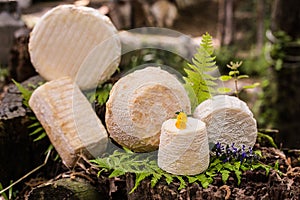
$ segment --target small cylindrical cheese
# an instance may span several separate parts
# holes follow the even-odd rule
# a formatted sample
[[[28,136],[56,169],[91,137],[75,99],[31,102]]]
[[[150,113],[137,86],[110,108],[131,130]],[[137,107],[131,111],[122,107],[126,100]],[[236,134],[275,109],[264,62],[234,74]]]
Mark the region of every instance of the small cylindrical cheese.
[[[170,173],[178,175],[195,175],[200,173],[204,171],[208,168],[209,164],[209,149],[207,136],[205,123],[199,120],[194,118],[188,117],[185,129],[178,129],[175,125],[177,119],[170,119],[164,122],[162,126],[161,131],[160,141],[158,153],[158,166],[164,170]]]

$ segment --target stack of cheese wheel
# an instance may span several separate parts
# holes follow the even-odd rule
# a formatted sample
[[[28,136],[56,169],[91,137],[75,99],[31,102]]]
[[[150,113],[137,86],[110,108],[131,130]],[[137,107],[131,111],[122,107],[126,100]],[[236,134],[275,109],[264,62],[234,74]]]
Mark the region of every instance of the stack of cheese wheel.
[[[100,156],[106,149],[108,138],[107,132],[86,98],[82,93],[76,84],[75,85],[69,77],[64,77],[48,82],[37,88],[33,93],[29,101],[29,105],[44,128],[50,140],[61,157],[66,166],[72,167],[77,159],[77,154],[83,153],[85,155],[89,157],[94,156]]]
[[[236,97],[225,95],[218,95],[201,103],[195,110],[193,116],[205,122],[207,127],[207,131],[209,143],[214,144],[218,142],[224,145],[232,145],[233,143],[238,147],[242,147],[242,145],[249,147],[253,147],[256,141],[257,133],[257,125],[252,113],[246,103],[242,101]]]
[[[206,130],[205,123],[199,120],[194,118],[188,117],[187,119],[186,128],[182,129],[178,129],[175,125],[177,119],[170,119],[164,122],[161,129],[161,134],[158,155],[158,166],[164,170],[170,173],[178,175],[195,175],[200,173],[204,171],[208,168],[209,164],[209,151],[208,140]]]
[[[119,144],[137,152],[147,152],[158,149],[161,126],[164,121],[174,117],[176,112],[182,110],[187,113],[191,112],[190,102],[187,94],[182,84],[178,81],[176,77],[168,72],[157,67],[147,67],[127,75],[119,80],[112,88],[109,99],[106,105],[106,123],[107,129],[111,137]]]
[[[30,36],[29,47],[30,56],[33,64],[39,74],[49,82],[39,88],[33,93],[29,103],[34,112],[46,131],[52,143],[60,155],[65,164],[71,168],[74,164],[78,153],[81,152],[88,156],[100,156],[106,148],[108,137],[107,133],[88,101],[79,89],[92,89],[109,78],[115,71],[120,61],[121,49],[120,39],[117,36],[117,31],[109,19],[94,9],[85,7],[78,7],[70,5],[62,5],[54,8],[46,13],[35,26]]]

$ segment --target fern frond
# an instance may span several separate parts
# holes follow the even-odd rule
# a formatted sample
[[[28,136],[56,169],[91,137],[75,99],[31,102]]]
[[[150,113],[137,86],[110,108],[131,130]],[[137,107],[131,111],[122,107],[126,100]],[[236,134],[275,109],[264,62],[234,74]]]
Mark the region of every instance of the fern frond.
[[[28,102],[30,98],[33,91],[29,90],[26,88],[24,86],[13,79],[12,78],[13,83],[17,86],[18,90],[21,92],[23,99],[23,103],[26,107],[30,107],[29,106]]]
[[[215,81],[218,79],[210,74],[216,70],[217,70],[216,61],[215,62],[216,57],[213,56],[214,50],[212,42],[212,37],[207,33],[202,36],[202,40],[200,46],[197,50],[197,52],[192,59],[192,63],[188,64],[184,70],[187,75],[184,79],[185,80],[186,88],[192,88],[196,98],[196,105],[192,105],[193,108],[199,104],[203,101],[211,97],[216,91],[214,87],[217,85]]]
[[[158,182],[160,180],[164,177],[168,184],[172,183],[175,179],[179,180],[180,184],[178,189],[186,188],[186,184],[183,176],[173,175],[168,173],[159,168],[157,164],[157,156],[154,152],[145,154],[134,153],[129,150],[122,151],[116,150],[110,155],[106,157],[91,160],[92,163],[96,164],[99,168],[98,176],[103,171],[110,171],[109,179],[110,178],[123,175],[126,173],[132,173],[136,175],[135,182],[135,186],[131,189],[130,193],[134,192],[143,180],[149,177],[151,182],[151,187],[154,187]]]

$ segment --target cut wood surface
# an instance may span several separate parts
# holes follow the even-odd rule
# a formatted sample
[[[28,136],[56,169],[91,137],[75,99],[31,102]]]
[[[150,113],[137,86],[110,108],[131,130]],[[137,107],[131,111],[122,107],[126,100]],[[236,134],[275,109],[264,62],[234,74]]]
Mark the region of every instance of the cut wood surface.
[[[182,110],[187,113],[191,112],[190,102],[186,92],[182,84],[178,81],[176,77],[168,72],[157,67],[148,67],[142,70],[138,70],[120,79],[112,88],[109,99],[106,105],[106,123],[109,134],[119,144],[135,151],[145,152],[154,150],[158,148],[161,125],[166,120],[174,117],[176,112]]]
[[[158,153],[158,166],[164,170],[170,173],[180,175],[194,175],[199,174],[207,169],[209,165],[209,149],[205,123],[197,119],[192,118],[188,117],[185,129],[178,129],[175,125],[177,119],[170,119],[166,121],[162,124],[160,140],[159,148]]]
[[[198,105],[194,112],[193,116],[205,122],[207,127],[207,131],[209,143],[215,144],[219,142],[225,145],[232,145],[233,143],[238,147],[242,147],[243,144],[247,147],[253,147],[256,141],[257,133],[257,126],[256,121],[251,111],[246,103],[236,97],[225,95],[218,95],[214,97],[205,101]]]
[[[48,82],[36,89],[33,93],[29,101],[29,105],[44,128],[50,140],[66,165],[71,167],[75,164],[78,154],[82,153],[89,157],[93,157],[100,156],[106,149],[108,139],[107,132],[86,98],[75,83],[68,77],[65,77]]]
[[[107,16],[103,15],[95,9],[86,7],[78,7],[70,5],[62,5],[54,8],[49,11],[40,19],[31,32],[29,44],[29,50],[32,62],[38,73],[48,81],[56,79],[65,76],[69,76],[76,81],[81,89],[87,89],[94,88],[99,84],[107,80],[115,71],[119,64],[121,52],[121,45],[116,29]]]

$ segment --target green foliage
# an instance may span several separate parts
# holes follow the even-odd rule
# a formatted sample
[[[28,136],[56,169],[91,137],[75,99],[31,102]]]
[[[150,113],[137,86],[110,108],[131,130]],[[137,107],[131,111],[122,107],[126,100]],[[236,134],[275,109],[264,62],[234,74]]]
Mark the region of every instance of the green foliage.
[[[86,95],[90,102],[98,101],[96,102],[98,102],[100,106],[104,104],[105,104],[108,99],[111,88],[112,90],[112,85],[111,83],[108,83],[104,84],[99,87],[97,87],[96,91],[93,91],[86,93]]]
[[[230,69],[228,75],[223,75],[219,77],[219,81],[220,80],[224,82],[231,80],[234,80],[235,85],[235,89],[234,94],[238,97],[239,97],[239,93],[244,89],[252,89],[260,85],[259,83],[255,83],[250,85],[243,86],[241,90],[239,90],[238,84],[238,80],[242,79],[246,79],[250,77],[247,75],[240,75],[240,71],[238,69],[242,64],[242,62],[230,62],[230,64],[226,66]],[[232,89],[230,88],[225,87],[221,87],[217,90],[221,93],[227,93],[232,91]]]
[[[173,175],[165,172],[158,167],[156,160],[156,155],[153,153],[141,154],[143,153],[135,153],[127,149],[124,151],[115,150],[111,155],[101,158],[94,159],[96,160],[91,160],[91,162],[96,164],[101,169],[98,174],[99,176],[103,172],[110,172],[109,178],[111,178],[123,175],[127,173],[133,173],[136,175],[135,184],[130,193],[131,193],[137,188],[141,181],[147,178],[147,177],[151,178],[151,186],[154,187],[160,179],[164,177],[167,183],[169,184],[175,179],[179,180],[180,184],[179,189],[186,188],[186,182],[184,181],[182,176]]]
[[[1,196],[5,199],[3,200],[9,200],[9,199],[6,194],[7,193],[2,192],[4,193],[0,193],[0,198]],[[3,187],[1,183],[0,184],[0,191],[3,190]]]
[[[32,131],[28,134],[31,136],[36,136],[34,140],[34,141],[38,141],[46,137],[47,135],[44,129],[37,118],[35,116],[31,116],[30,119],[32,122],[32,124],[27,127]],[[30,108],[29,103],[28,103],[30,98],[32,94],[34,89],[35,89],[40,85],[43,83],[40,83],[36,86],[32,85],[28,85],[28,88],[24,87],[23,85],[19,83],[14,80],[12,80],[17,87],[20,92],[21,92],[23,99],[23,104],[28,108]]]
[[[1,196],[4,200],[8,200],[15,199],[15,198],[17,195],[17,193],[19,191],[13,191],[13,187],[10,187],[8,191],[8,196],[5,192],[1,193],[0,194],[0,198],[1,200]],[[4,190],[3,189],[3,187],[1,183],[0,184],[0,191]],[[10,184],[14,183],[12,182],[14,181],[10,181]]]
[[[162,65],[168,66],[173,68],[177,71],[183,74],[186,74],[183,70],[183,66],[185,65],[185,59],[181,56],[173,52],[161,49],[153,48],[155,49],[149,48],[142,48],[144,49],[140,49],[129,52],[122,55],[122,59],[120,64],[120,68],[122,72],[126,72],[131,70],[134,68],[145,65],[146,64],[152,64],[161,66]]]
[[[267,134],[268,132],[270,133],[274,132],[278,133],[278,131],[276,130],[271,130],[265,129],[267,130],[260,130],[257,134],[257,141],[260,142],[264,139],[264,140],[268,141],[268,142],[272,147],[277,148],[278,148],[278,147],[274,141],[274,140],[271,136]],[[265,132],[266,132],[266,133],[262,133]]]
[[[0,82],[4,82],[5,80],[9,75],[9,70],[6,68],[4,68],[0,66]]]
[[[134,192],[143,179],[149,178],[151,182],[151,187],[154,187],[160,180],[164,179],[169,184],[176,181],[180,183],[179,190],[185,188],[187,184],[196,182],[201,184],[203,188],[206,188],[213,183],[214,177],[221,175],[223,183],[225,184],[230,176],[236,176],[238,186],[241,182],[242,173],[249,170],[264,169],[267,177],[270,170],[276,168],[264,164],[258,161],[247,161],[241,162],[240,160],[232,159],[226,163],[219,157],[211,155],[210,165],[206,171],[200,174],[194,176],[174,175],[166,172],[159,168],[157,164],[157,156],[155,152],[143,154],[139,153],[134,153],[126,148],[124,151],[116,150],[111,154],[103,157],[91,160],[92,163],[96,164],[99,169],[98,176],[102,173],[105,172],[109,173],[109,178],[125,175],[127,173],[132,173],[136,175],[135,184],[130,193]],[[253,151],[257,156],[261,156],[261,151]]]
[[[212,43],[212,37],[207,33],[202,36],[202,40],[197,52],[194,56],[191,63],[187,64],[187,67],[184,69],[187,75],[184,79],[186,84],[186,88],[190,91],[192,90],[195,95],[196,99],[196,105],[200,104],[200,103],[209,98],[216,92],[214,88],[217,84],[216,83],[217,78],[211,75],[217,68],[215,60],[215,56],[213,56],[214,50]]]
[[[275,32],[274,35],[276,39],[272,45],[270,47],[269,52],[270,50],[270,55],[274,60],[274,65],[276,70],[280,70],[282,67],[283,61],[286,56],[285,49],[287,47],[288,43],[292,41],[292,38],[287,34],[283,31],[277,31],[279,32]]]
[[[31,124],[27,127],[30,131],[29,135],[34,137],[34,142],[42,140],[42,139],[47,138],[47,135],[44,129],[38,119],[34,115],[29,117],[30,121],[31,119]],[[27,107],[28,108],[30,108],[29,103],[28,103],[31,96],[34,90],[35,89],[39,86],[43,84],[44,83],[39,83],[36,85],[27,85],[27,88],[22,85],[14,80],[12,80],[17,87],[20,92],[21,92],[23,99],[23,105]],[[47,154],[48,152],[49,151],[53,149],[53,147],[51,143],[45,153]],[[55,161],[58,157],[58,154],[55,159]]]
[[[33,90],[31,90],[27,88],[26,88],[21,84],[17,82],[14,80],[12,80],[17,87],[20,92],[21,92],[23,99],[23,104],[27,107],[29,108],[29,106],[28,102],[32,94]]]

